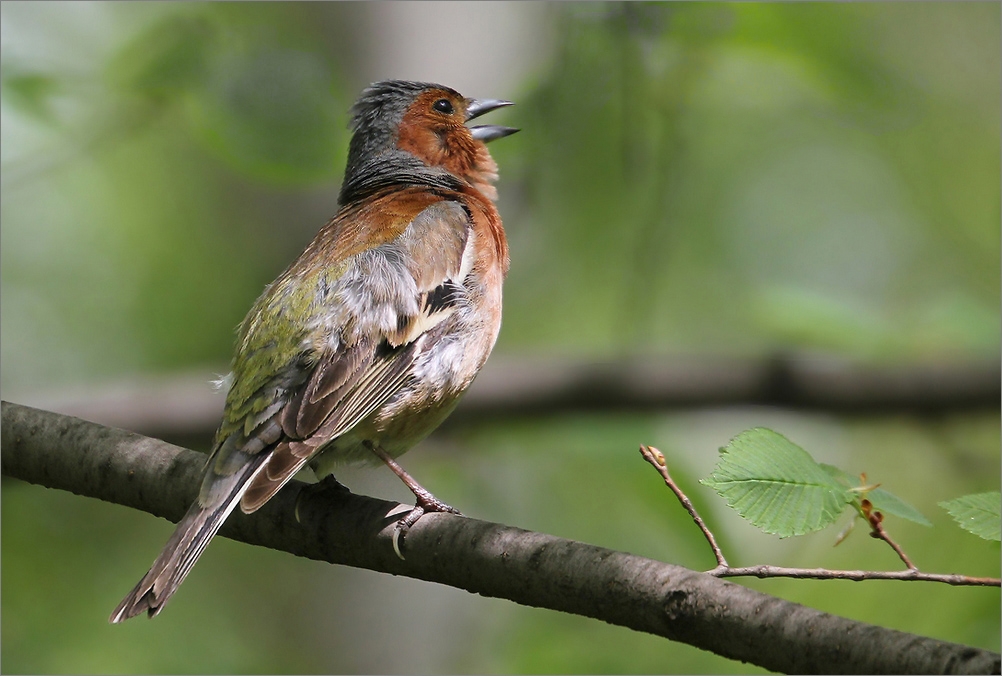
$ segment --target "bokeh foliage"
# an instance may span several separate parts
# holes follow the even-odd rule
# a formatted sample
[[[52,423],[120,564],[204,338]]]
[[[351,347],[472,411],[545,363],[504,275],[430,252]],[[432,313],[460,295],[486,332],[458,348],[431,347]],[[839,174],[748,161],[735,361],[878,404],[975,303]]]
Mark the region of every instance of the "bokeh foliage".
[[[877,364],[994,357],[1000,348],[1000,9],[996,3],[558,3],[549,8],[551,54],[512,91],[464,91],[518,101],[497,119],[524,131],[491,147],[501,168],[501,209],[513,247],[499,354],[575,355],[597,359],[634,355],[822,353]],[[333,212],[347,144],[346,110],[358,92],[359,38],[369,27],[344,3],[44,3],[3,3],[2,135],[0,383],[7,399],[28,391],[180,369],[226,370],[235,326],[255,298]],[[5,481],[2,496],[2,667],[6,672],[742,672],[748,667],[628,630],[221,541],[214,543],[169,610],[156,620],[109,627],[103,619],[160,548],[171,527],[139,513]],[[760,425],[778,430],[822,461],[866,473],[934,519],[934,529],[889,520],[888,527],[923,570],[998,575],[999,548],[956,529],[936,502],[999,486],[999,415],[991,412],[920,418],[841,417],[741,409],[508,420],[452,429],[406,457],[409,470],[465,513],[704,569],[714,562],[691,523],[635,452],[638,443],[658,445],[737,565],[757,563],[854,568],[894,568],[894,553],[857,534],[833,550],[834,529],[782,542],[751,530],[697,482],[710,473],[718,448],[742,429]],[[875,583],[748,581],[756,588],[853,618],[999,650],[999,591]],[[407,493],[381,473],[348,470],[345,480],[354,490],[406,501]],[[435,34],[427,45],[453,59],[447,39]]]
[[[978,63],[965,39],[977,20],[991,25],[994,9],[983,5],[958,10],[939,5],[714,4],[626,4],[572,7],[566,14],[551,78],[533,90],[518,112],[527,131],[506,148],[525,177],[528,231],[514,263],[532,271],[512,276],[509,293],[519,298],[542,283],[547,292],[509,319],[507,338],[588,351],[692,349],[764,352],[781,348],[833,350],[866,359],[909,359],[972,351],[995,352],[998,345],[999,249],[997,52]],[[950,33],[937,32],[937,22],[957,22],[961,13],[971,19]],[[589,331],[574,330],[588,316]],[[985,30],[985,46],[992,45],[993,32]]]

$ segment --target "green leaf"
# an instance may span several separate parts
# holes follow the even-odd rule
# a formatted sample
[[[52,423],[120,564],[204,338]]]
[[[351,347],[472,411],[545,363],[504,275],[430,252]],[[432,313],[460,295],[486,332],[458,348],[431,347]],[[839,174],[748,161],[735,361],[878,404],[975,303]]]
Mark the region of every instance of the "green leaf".
[[[874,509],[886,514],[890,514],[922,525],[931,527],[932,523],[919,511],[893,494],[881,488],[877,488],[868,492],[866,496],[872,504]]]
[[[859,485],[859,478],[850,474],[839,467],[824,463],[818,463],[818,465],[841,484],[845,487],[851,488]]]
[[[1002,518],[999,513],[1002,508],[1002,494],[998,491],[963,496],[958,498],[938,503],[942,507],[947,510],[957,523],[966,530],[984,539],[998,541],[1002,540]]]
[[[803,534],[822,529],[835,521],[853,497],[850,491],[835,479],[804,450],[776,432],[763,428],[755,428],[741,433],[721,450],[721,457],[713,473],[701,483],[715,489],[739,514],[764,531],[784,537]]]
[[[893,494],[881,488],[875,488],[860,496],[868,499],[876,510],[915,522],[925,526],[932,526],[931,522],[919,511]],[[860,485],[860,479],[835,466],[819,463],[823,469],[845,487],[858,489]],[[860,491],[852,491],[856,495],[860,495]]]

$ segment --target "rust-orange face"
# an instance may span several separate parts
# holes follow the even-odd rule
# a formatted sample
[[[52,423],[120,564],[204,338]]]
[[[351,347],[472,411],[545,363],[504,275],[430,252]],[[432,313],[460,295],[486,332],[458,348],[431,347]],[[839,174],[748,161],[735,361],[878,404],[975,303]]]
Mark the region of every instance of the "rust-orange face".
[[[474,184],[490,183],[496,173],[496,166],[487,151],[485,143],[515,133],[517,129],[492,125],[467,127],[466,122],[494,109],[512,104],[508,101],[467,99],[452,90],[441,88],[432,88],[419,93],[405,111],[398,128],[397,147],[412,154],[429,166],[440,167]]]
[[[350,127],[353,131],[345,174],[339,201],[342,205],[362,199],[383,187],[409,184],[434,185],[457,189],[462,182],[471,185],[488,199],[495,200],[497,195],[493,185],[497,178],[497,168],[486,147],[487,142],[512,134],[518,130],[507,127],[487,125],[467,127],[466,123],[492,110],[512,104],[508,101],[467,99],[451,88],[436,84],[391,80],[371,84],[352,108]]]

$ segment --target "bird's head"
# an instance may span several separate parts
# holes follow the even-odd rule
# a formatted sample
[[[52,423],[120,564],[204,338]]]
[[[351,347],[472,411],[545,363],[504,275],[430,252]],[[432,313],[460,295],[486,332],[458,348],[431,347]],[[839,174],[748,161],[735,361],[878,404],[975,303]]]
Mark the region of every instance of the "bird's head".
[[[494,125],[466,126],[468,122],[492,110],[513,104],[503,100],[465,98],[453,89],[441,85],[404,81],[384,81],[369,86],[352,108],[350,126],[353,131],[341,203],[374,181],[373,173],[414,175],[415,181],[420,178],[446,182],[457,179],[472,185],[490,199],[497,199],[493,183],[497,178],[497,166],[487,150],[486,143],[514,133],[519,129]]]

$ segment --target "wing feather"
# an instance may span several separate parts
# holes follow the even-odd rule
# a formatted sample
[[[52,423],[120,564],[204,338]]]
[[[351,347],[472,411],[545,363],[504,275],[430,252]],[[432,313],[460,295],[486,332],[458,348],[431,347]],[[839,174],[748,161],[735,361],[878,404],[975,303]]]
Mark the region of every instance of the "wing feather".
[[[297,390],[282,411],[282,426],[287,436],[294,439],[305,439],[312,435],[316,430],[335,410],[345,394],[355,388],[372,364],[375,354],[369,340],[357,345],[324,354],[317,361],[304,387]]]
[[[287,438],[303,442],[282,442],[272,451],[265,471],[254,477],[241,501],[241,509],[249,513],[259,508],[312,459],[321,446],[350,430],[390,400],[413,376],[413,364],[426,345],[422,337],[452,313],[462,297],[461,277],[468,273],[471,241],[469,214],[456,202],[439,202],[422,210],[399,238],[362,254],[385,258],[373,266],[390,276],[350,278],[343,281],[353,294],[378,300],[387,307],[368,308],[361,316],[370,316],[374,325],[382,321],[389,307],[395,315],[395,330],[362,326],[353,327],[363,337],[354,344],[339,343],[339,348],[319,356],[304,384],[294,392],[281,414],[281,424]],[[403,281],[395,284],[393,275],[399,275]],[[411,313],[399,311],[405,307],[415,308]],[[404,298],[395,297],[401,293],[410,294]]]

